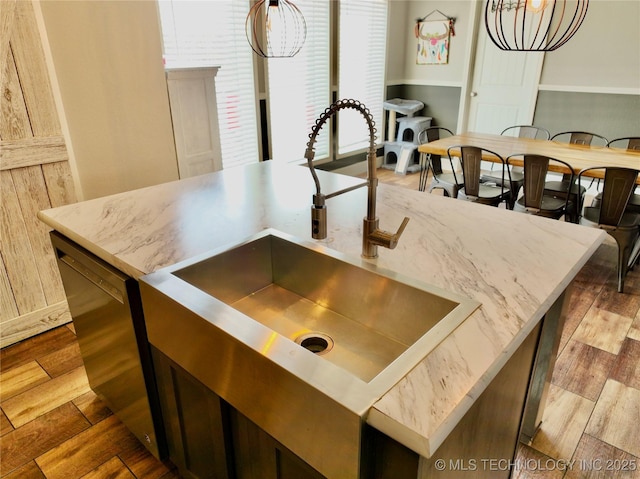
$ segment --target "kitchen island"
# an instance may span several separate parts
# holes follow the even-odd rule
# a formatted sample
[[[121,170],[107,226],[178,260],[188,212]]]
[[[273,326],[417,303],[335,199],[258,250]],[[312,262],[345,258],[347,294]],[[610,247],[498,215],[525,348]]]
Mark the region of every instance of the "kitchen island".
[[[412,218],[395,250],[381,249],[376,260],[360,260],[362,219],[366,210],[366,192],[363,188],[328,200],[328,236],[321,245],[357,259],[480,302],[481,306],[373,404],[365,418],[369,425],[419,454],[424,478],[449,438],[508,362],[536,332],[547,312],[560,306],[564,291],[607,234],[602,231],[385,185],[378,186],[378,215],[382,226],[393,230],[405,216]],[[55,230],[134,279],[226,245],[233,245],[269,227],[310,241],[310,208],[314,182],[306,168],[267,162],[133,191],[41,212],[38,217]],[[323,189],[327,193],[361,182],[354,178],[320,172]]]

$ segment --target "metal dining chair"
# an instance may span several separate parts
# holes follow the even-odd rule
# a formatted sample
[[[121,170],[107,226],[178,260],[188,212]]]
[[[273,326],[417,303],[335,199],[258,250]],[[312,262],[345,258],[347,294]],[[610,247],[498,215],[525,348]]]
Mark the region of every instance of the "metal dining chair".
[[[545,194],[558,196],[562,198],[566,195],[569,195],[569,200],[572,205],[577,205],[582,204],[586,191],[585,187],[581,185],[579,179],[576,183],[570,182],[568,174],[564,174],[560,180],[550,180],[545,183]],[[567,142],[571,144],[590,146],[595,141],[605,147],[609,141],[603,136],[594,133],[582,131],[567,131],[555,134],[550,139],[553,141]],[[572,222],[577,222],[579,217],[579,212],[576,208],[569,212],[569,217]]]
[[[632,151],[640,151],[640,137],[633,136],[635,137],[623,137],[614,139],[609,141],[606,146],[610,148],[620,148]]]
[[[550,132],[546,129],[541,127],[530,125],[515,125],[505,128],[501,133],[502,136],[511,136],[521,138],[539,139],[544,140],[549,140],[550,136]],[[511,203],[510,207],[513,209],[518,191],[522,188],[524,181],[524,175],[520,167],[508,167],[510,171],[510,189],[513,193],[510,198]],[[482,181],[492,181],[498,183],[502,180],[497,176],[490,173],[482,175]]]
[[[506,185],[510,184],[509,175],[504,158],[494,151],[470,145],[458,145],[449,147],[447,152],[452,168],[456,183],[462,185],[458,192],[457,198],[460,199],[493,206],[497,206],[504,200],[507,204],[507,208],[510,208],[510,200],[511,190]],[[500,160],[502,171],[499,177],[501,179],[500,183],[481,181],[481,165],[483,152],[494,156]],[[453,157],[460,159],[462,170],[462,178],[459,178],[460,173],[456,173],[453,167]]]
[[[421,153],[420,166],[419,191],[425,191],[429,170],[433,176],[428,192],[430,193],[435,189],[442,189],[445,195],[456,199],[460,185],[456,182],[456,178],[453,173],[443,172],[441,162],[441,156],[429,153]],[[434,126],[427,128],[421,132],[418,139],[420,144],[431,142],[444,137],[454,136],[452,131],[443,127]]]
[[[566,221],[570,208],[569,195],[562,198],[544,193],[545,182],[550,165],[557,165],[571,170],[571,166],[564,161],[546,156],[531,154],[518,154],[509,156],[506,160],[507,168],[515,164],[523,166],[523,195],[518,197],[513,203],[513,210],[535,215],[557,219],[565,216]],[[512,195],[517,197],[519,192],[512,190]],[[573,174],[571,172],[569,181],[573,183]]]
[[[602,146],[606,146],[608,142],[607,138],[601,135],[595,133],[583,131],[566,131],[564,132],[557,133],[551,136],[550,140],[555,141],[573,144],[589,146],[594,145],[594,139],[596,145]]]
[[[501,133],[501,135],[506,136],[513,136],[521,138],[539,139],[544,140],[549,140],[551,136],[550,132],[544,128],[532,125],[515,125],[505,128]]]
[[[604,172],[604,182],[601,200],[598,206],[585,207],[578,223],[603,229],[614,238],[618,246],[618,261],[617,265],[618,281],[618,292],[622,293],[624,289],[624,283],[627,272],[637,259],[640,243],[640,214],[625,211],[630,197],[635,187],[640,171],[635,169],[615,167],[592,167],[581,170],[578,176],[578,182],[585,173],[600,170]]]
[[[422,175],[418,187],[425,191],[428,173],[430,168],[433,175],[429,189],[429,194],[434,190],[439,189],[443,191],[444,195],[453,198],[458,198],[458,191],[462,186],[462,174],[454,175],[454,165],[451,161],[452,172],[442,172],[442,164],[440,155],[427,154],[423,153],[424,157],[421,160],[421,165],[424,164],[426,168],[420,170]],[[453,132],[447,128],[434,126],[425,130],[420,138],[429,139],[428,141],[434,141],[440,139],[442,135],[453,136]],[[434,163],[435,158],[440,159],[439,163]]]
[[[607,147],[612,148],[618,148],[625,149],[629,151],[640,151],[640,137],[620,137],[622,138],[617,138],[608,142]],[[627,212],[640,213],[640,193],[637,192],[640,188],[637,184],[634,192],[631,196],[626,209]],[[598,193],[594,198],[591,206],[597,206],[601,200],[602,193]]]

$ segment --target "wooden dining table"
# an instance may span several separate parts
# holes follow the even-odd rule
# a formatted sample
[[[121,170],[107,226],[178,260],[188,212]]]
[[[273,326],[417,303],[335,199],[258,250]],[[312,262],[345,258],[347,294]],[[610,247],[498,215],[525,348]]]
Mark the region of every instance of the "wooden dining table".
[[[529,154],[536,154],[562,160],[570,164],[575,175],[585,168],[600,166],[609,167],[622,167],[640,169],[640,152],[601,146],[590,146],[562,143],[550,140],[533,139],[482,133],[467,132],[420,145],[417,150],[422,154],[433,154],[447,157],[448,149],[453,146],[462,145],[469,145],[479,147],[493,151],[506,160],[510,155]],[[603,178],[603,170],[596,170],[583,175],[598,178]],[[501,162],[496,156],[485,153],[482,160],[494,162]],[[555,166],[550,166],[549,170],[561,173],[570,173],[565,167]],[[514,162],[516,166],[522,163]],[[640,183],[640,175],[637,183]]]

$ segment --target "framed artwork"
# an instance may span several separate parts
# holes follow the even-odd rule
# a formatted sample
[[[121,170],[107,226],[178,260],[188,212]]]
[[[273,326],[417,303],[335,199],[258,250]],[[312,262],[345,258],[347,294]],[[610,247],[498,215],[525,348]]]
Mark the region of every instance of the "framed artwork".
[[[448,18],[447,20],[436,20],[420,21],[416,23],[415,30],[415,34],[417,38],[417,49],[416,64],[448,64],[449,46],[452,22]]]

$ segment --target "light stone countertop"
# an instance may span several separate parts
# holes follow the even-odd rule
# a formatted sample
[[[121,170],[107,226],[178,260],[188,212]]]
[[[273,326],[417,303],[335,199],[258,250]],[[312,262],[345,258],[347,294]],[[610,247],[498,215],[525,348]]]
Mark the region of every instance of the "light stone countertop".
[[[482,305],[397,384],[378,400],[368,414],[367,422],[425,457],[431,456],[607,236],[604,231],[382,184],[378,188],[377,214],[382,229],[395,231],[405,215],[411,219],[395,251],[379,248],[379,258],[365,261],[479,301]],[[273,228],[311,242],[310,209],[314,185],[307,168],[265,162],[46,210],[39,213],[40,220],[134,278],[217,248],[239,242],[264,229]],[[362,219],[366,213],[366,187],[327,200],[329,237],[321,244],[359,260],[362,245]],[[361,182],[361,179],[318,171],[324,194]]]

